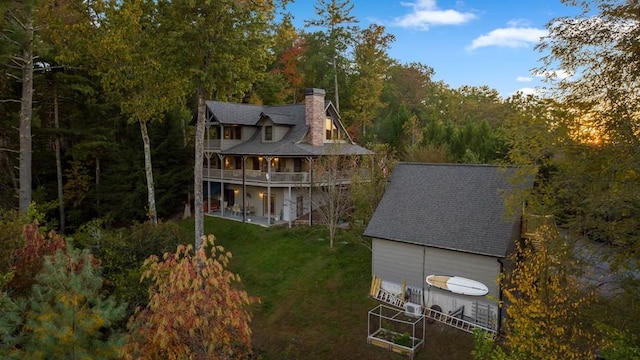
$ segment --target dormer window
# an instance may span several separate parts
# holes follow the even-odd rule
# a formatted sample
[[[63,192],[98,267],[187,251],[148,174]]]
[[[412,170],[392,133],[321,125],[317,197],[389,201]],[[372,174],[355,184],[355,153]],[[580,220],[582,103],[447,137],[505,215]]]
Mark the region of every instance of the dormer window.
[[[264,141],[268,142],[273,141],[273,126],[269,125],[265,125],[267,126],[264,126]]]
[[[325,121],[325,141],[343,140],[343,135],[341,131],[337,127],[333,121],[333,119],[329,117],[327,117]]]

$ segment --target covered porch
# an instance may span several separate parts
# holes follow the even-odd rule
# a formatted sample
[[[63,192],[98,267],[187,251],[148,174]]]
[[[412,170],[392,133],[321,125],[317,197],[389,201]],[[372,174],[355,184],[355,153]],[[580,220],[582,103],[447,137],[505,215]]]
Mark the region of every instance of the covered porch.
[[[227,219],[229,220],[249,223],[265,227],[281,225],[279,226],[293,226],[293,221],[280,220],[276,220],[273,216],[269,218],[265,216],[258,216],[248,211],[246,213],[243,211],[237,212],[226,209],[221,209],[204,213],[205,216],[209,216]]]

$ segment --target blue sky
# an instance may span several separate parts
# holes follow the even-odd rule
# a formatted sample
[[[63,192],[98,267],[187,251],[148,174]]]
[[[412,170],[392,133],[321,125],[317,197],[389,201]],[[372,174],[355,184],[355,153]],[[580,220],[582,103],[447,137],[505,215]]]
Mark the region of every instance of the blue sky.
[[[464,85],[479,86],[486,85],[499,91],[502,97],[507,97],[518,91],[529,93],[542,84],[541,79],[530,71],[540,64],[539,59],[544,55],[533,49],[540,37],[546,34],[545,24],[553,18],[564,16],[574,16],[579,13],[579,9],[561,4],[559,0],[539,0],[533,1],[511,0],[474,0],[456,1],[434,0],[350,0],[354,7],[352,14],[360,20],[359,26],[364,28],[373,23],[384,25],[388,33],[394,34],[396,38],[389,51],[389,55],[403,63],[420,62],[435,69],[434,80],[441,80],[454,89]],[[318,18],[314,11],[315,0],[297,0],[287,7],[294,17],[294,25],[302,28],[304,20]]]

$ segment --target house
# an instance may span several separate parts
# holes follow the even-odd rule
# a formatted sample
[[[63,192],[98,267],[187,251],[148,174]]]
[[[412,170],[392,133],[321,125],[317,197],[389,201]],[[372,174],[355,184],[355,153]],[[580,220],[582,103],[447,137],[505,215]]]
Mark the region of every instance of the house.
[[[273,106],[207,101],[203,172],[205,212],[217,211],[234,213],[246,219],[253,215],[290,221],[312,212],[312,185],[322,179],[313,179],[313,162],[324,156],[352,156],[371,155],[370,151],[354,143],[346,130],[334,105],[325,99],[325,90],[312,88],[305,90],[305,102],[300,104]],[[345,174],[341,184],[349,185],[349,174]]]
[[[459,318],[492,330],[499,329],[501,315],[497,303],[502,296],[496,279],[502,273],[507,256],[515,247],[515,241],[520,238],[521,216],[521,206],[509,209],[507,204],[515,204],[504,199],[506,195],[531,188],[533,182],[528,178],[518,185],[513,182],[517,168],[486,165],[400,163],[394,169],[382,199],[363,234],[372,239],[372,275],[381,280],[381,288],[409,302],[418,304],[427,309],[435,309],[445,314],[457,314]],[[488,287],[488,294],[481,296],[462,295],[428,285],[425,280],[428,275],[445,275],[458,276],[480,282]]]

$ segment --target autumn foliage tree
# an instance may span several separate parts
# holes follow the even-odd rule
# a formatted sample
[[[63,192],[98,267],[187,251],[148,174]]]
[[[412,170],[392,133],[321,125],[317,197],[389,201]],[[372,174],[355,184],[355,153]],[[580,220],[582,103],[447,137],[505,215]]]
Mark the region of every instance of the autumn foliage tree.
[[[123,349],[123,356],[128,359],[220,359],[241,358],[249,354],[251,349],[251,331],[249,325],[251,317],[247,307],[258,300],[250,297],[245,291],[234,288],[232,283],[240,281],[240,277],[226,269],[231,256],[223,247],[214,245],[214,235],[203,237],[203,245],[195,253],[192,246],[179,245],[175,253],[165,253],[162,259],[152,255],[144,263],[145,270],[142,279],[150,279],[153,283],[149,290],[149,302],[146,307],[137,309],[129,324],[130,334],[128,343]]]
[[[46,256],[52,256],[59,250],[66,251],[66,243],[62,237],[54,232],[50,232],[47,237],[40,232],[38,223],[36,222],[24,226],[23,231],[24,244],[22,248],[16,249],[12,255],[13,261],[13,266],[12,270],[14,274],[11,280],[7,285],[7,292],[14,296],[23,296],[27,294],[36,280],[36,276],[42,269]]]
[[[555,230],[547,226],[541,226],[532,241],[527,240],[524,244],[518,244],[516,253],[513,257],[515,266],[501,281],[505,298],[507,316],[505,326],[504,350],[500,347],[488,348],[482,338],[476,337],[476,344],[480,340],[481,345],[477,345],[474,355],[476,359],[594,359],[596,351],[604,345],[597,337],[593,324],[584,312],[594,300],[594,294],[584,282],[574,275],[575,271],[571,268],[577,265],[572,259],[569,250]]]
[[[37,223],[25,226],[25,246],[14,253],[16,261],[13,270],[13,277],[7,286],[8,292],[4,292],[0,288],[0,336],[0,357],[4,359],[72,359],[76,358],[107,359],[116,359],[124,337],[111,330],[112,325],[125,315],[125,307],[117,304],[114,296],[105,296],[102,286],[103,282],[98,261],[86,250],[76,249],[53,231],[46,237],[38,231]]]

